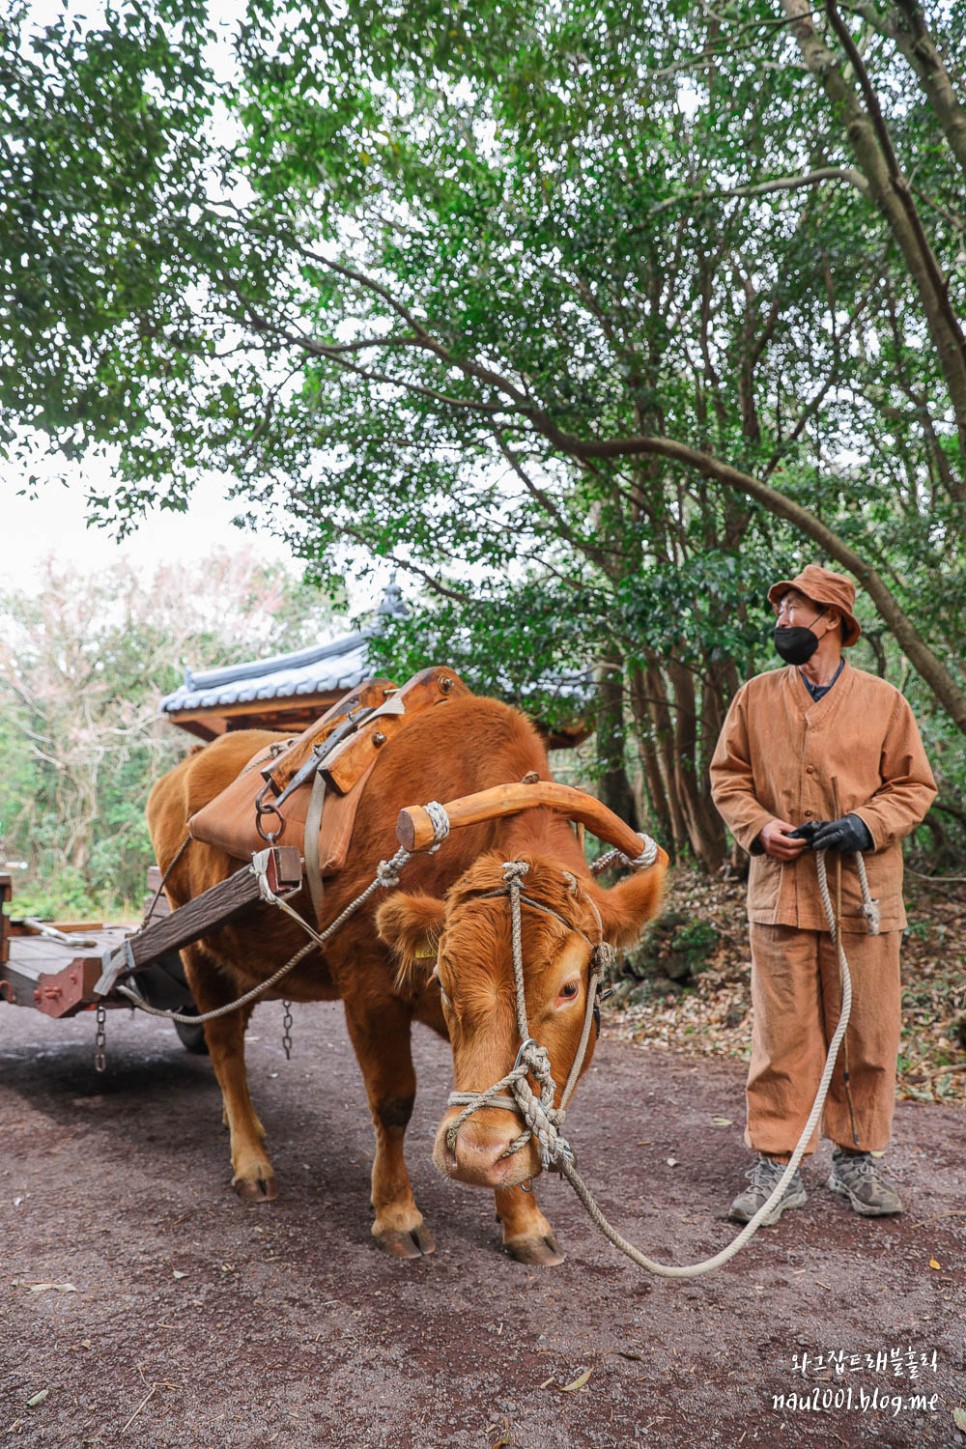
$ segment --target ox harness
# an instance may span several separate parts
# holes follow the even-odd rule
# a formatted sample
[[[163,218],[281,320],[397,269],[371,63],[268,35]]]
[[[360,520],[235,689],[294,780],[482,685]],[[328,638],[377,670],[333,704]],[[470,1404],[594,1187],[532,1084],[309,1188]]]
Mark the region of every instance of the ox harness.
[[[604,940],[602,922],[595,902],[586,892],[582,892],[597,919],[598,938],[595,943],[580,927],[543,902],[523,892],[523,880],[530,867],[525,861],[504,862],[504,887],[478,895],[477,899],[508,897],[511,914],[512,955],[517,1023],[521,1043],[511,1072],[483,1092],[452,1092],[447,1104],[464,1108],[447,1130],[447,1146],[455,1154],[458,1132],[468,1117],[481,1108],[494,1107],[517,1111],[523,1118],[526,1127],[502,1155],[505,1159],[520,1150],[535,1137],[543,1170],[559,1170],[562,1162],[574,1163],[573,1150],[561,1131],[566,1115],[566,1106],[580,1076],[593,1022],[599,1034],[600,1015],[599,1002],[603,979],[615,953]],[[549,915],[585,940],[591,948],[584,1021],[577,1052],[561,1096],[560,1107],[554,1106],[556,1087],[547,1050],[530,1035],[526,1009],[521,910],[523,905]],[[651,865],[656,857],[656,849],[650,841],[639,863]],[[579,890],[576,878],[569,871],[564,873],[574,894]],[[531,1076],[540,1088],[539,1098],[533,1091],[527,1078]]]

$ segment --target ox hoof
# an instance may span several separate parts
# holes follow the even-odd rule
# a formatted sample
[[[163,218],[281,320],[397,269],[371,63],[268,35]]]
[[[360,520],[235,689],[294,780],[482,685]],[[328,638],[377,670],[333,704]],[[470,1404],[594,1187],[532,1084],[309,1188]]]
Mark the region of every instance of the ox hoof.
[[[240,1199],[247,1203],[261,1203],[273,1201],[277,1196],[277,1188],[274,1176],[249,1180],[237,1180],[233,1182],[234,1189]]]
[[[504,1247],[509,1256],[518,1262],[540,1266],[555,1266],[565,1262],[565,1256],[553,1232],[540,1236],[512,1239],[507,1239],[504,1243]]]
[[[374,1240],[381,1249],[392,1256],[405,1259],[414,1259],[433,1253],[436,1245],[431,1233],[424,1223],[408,1231],[392,1230],[373,1231]]]

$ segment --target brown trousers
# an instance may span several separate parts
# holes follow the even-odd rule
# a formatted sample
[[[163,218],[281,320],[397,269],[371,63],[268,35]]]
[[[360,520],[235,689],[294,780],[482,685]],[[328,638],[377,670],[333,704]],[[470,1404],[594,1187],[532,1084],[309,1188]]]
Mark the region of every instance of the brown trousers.
[[[752,1055],[746,1092],[747,1110],[746,1144],[758,1152],[787,1160],[797,1144],[816,1096],[828,1048],[841,1012],[838,953],[829,933],[751,923],[753,1021]],[[864,933],[843,933],[843,943],[852,981],[851,1017],[825,1103],[822,1134],[838,1145],[857,1151],[882,1151],[890,1142],[900,1031],[899,931],[874,937]],[[816,1129],[806,1150],[814,1153],[820,1136]],[[849,1080],[847,1089],[844,1074],[846,1056]]]

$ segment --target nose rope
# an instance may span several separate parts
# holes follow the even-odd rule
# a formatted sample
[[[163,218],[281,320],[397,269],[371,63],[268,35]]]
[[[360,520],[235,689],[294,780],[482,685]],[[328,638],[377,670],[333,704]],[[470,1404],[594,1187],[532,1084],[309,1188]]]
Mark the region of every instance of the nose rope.
[[[446,1132],[448,1150],[455,1155],[458,1133],[464,1122],[476,1111],[487,1106],[518,1111],[526,1126],[501,1156],[511,1157],[535,1138],[543,1170],[561,1170],[564,1163],[574,1164],[573,1150],[561,1131],[566,1115],[566,1104],[573,1090],[586,1053],[598,985],[608,949],[603,941],[602,920],[592,900],[601,938],[594,944],[586,934],[549,906],[523,893],[523,881],[530,868],[526,861],[504,862],[504,887],[481,898],[508,896],[511,914],[511,939],[517,1022],[521,1043],[512,1071],[483,1092],[452,1092],[447,1104],[464,1108]],[[588,985],[587,1004],[580,1044],[558,1108],[554,1105],[556,1090],[547,1049],[530,1037],[526,1009],[523,957],[521,905],[525,903],[556,918],[570,931],[577,931],[594,950],[594,965]],[[532,1089],[528,1077],[538,1084],[539,1096]]]

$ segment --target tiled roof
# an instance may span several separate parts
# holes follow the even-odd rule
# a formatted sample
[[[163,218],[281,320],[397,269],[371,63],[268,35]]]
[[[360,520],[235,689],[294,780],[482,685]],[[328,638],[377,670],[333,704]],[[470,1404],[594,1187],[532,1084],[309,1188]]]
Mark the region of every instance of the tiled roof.
[[[187,669],[185,683],[161,701],[160,712],[167,714],[200,709],[213,709],[244,703],[348,691],[374,675],[374,670],[368,658],[368,634],[357,632],[324,646],[262,661],[255,661],[196,674]]]
[[[329,642],[272,658],[230,665],[196,673],[186,668],[184,684],[160,701],[159,712],[167,716],[193,715],[200,711],[246,713],[237,707],[250,704],[295,701],[301,696],[336,696],[354,689],[377,672],[369,659],[369,641],[381,631],[383,616],[405,611],[397,586],[390,584],[372,624]],[[572,704],[576,715],[586,712],[595,688],[589,670],[560,675],[538,682],[540,692],[554,694]],[[528,701],[519,697],[508,679],[502,693],[526,709]]]
[[[368,658],[369,640],[380,631],[382,616],[405,611],[398,588],[393,582],[387,589],[373,624],[326,643],[272,658],[235,664],[196,673],[186,667],[184,684],[160,701],[159,712],[168,715],[200,710],[215,710],[257,701],[296,699],[300,696],[336,694],[351,690],[374,675],[375,671]]]

